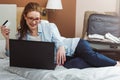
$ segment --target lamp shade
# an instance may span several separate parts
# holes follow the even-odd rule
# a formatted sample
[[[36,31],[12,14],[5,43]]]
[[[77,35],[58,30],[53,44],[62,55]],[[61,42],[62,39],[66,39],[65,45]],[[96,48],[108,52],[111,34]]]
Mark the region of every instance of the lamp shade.
[[[62,4],[61,0],[48,0],[46,8],[49,9],[64,9],[62,8]]]

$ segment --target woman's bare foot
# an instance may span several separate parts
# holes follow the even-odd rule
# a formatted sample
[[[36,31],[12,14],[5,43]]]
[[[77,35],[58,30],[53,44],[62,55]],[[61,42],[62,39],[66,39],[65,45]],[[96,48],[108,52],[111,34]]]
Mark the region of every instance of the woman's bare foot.
[[[117,64],[114,66],[120,66],[120,61],[117,61]]]

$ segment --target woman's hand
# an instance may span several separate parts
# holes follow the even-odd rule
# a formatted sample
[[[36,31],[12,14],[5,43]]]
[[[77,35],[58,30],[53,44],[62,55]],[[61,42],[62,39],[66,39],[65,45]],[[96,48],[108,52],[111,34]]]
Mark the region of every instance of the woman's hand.
[[[10,29],[9,29],[4,26],[0,26],[2,35],[3,35],[5,39],[9,39],[9,37]]]
[[[56,58],[57,61],[58,66],[59,65],[63,65],[66,60],[66,56],[65,52],[66,54],[64,46],[60,46],[62,47],[59,47],[57,53],[57,58],[56,56],[57,60]]]

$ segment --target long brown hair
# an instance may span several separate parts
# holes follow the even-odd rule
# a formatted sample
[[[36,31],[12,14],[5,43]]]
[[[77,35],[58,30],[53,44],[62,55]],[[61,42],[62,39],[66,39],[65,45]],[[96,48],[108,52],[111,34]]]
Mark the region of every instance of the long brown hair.
[[[20,23],[20,29],[18,29],[18,31],[20,35],[21,36],[17,39],[21,39],[20,40],[24,38],[25,36],[26,38],[27,30],[29,30],[28,25],[26,23],[26,19],[25,21],[24,14],[26,16],[29,12],[34,11],[40,12],[40,5],[38,3],[34,2],[29,2],[25,7],[22,13]]]

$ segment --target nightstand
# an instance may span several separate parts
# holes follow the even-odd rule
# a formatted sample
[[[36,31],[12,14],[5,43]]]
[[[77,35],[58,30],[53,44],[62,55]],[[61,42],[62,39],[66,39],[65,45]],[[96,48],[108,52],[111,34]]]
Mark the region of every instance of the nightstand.
[[[96,51],[104,55],[109,57],[110,58],[114,59],[115,60],[119,60],[120,62],[120,44],[117,44],[113,43],[115,44],[111,43],[102,42],[94,41],[87,41],[91,44],[90,45],[94,51]]]
[[[120,52],[114,51],[106,51],[94,50],[106,56],[115,60],[119,60],[120,62]]]

